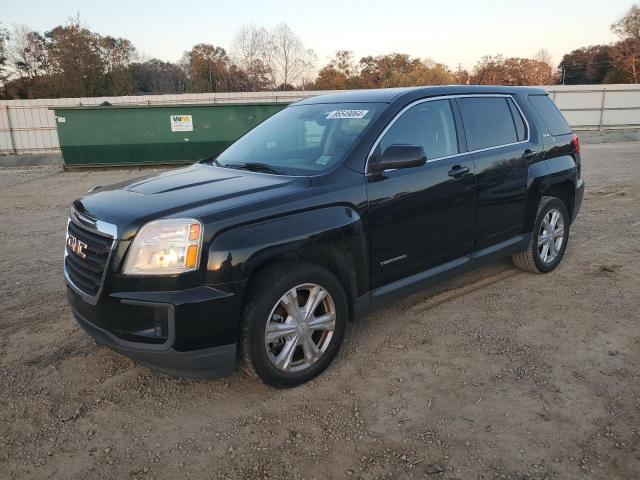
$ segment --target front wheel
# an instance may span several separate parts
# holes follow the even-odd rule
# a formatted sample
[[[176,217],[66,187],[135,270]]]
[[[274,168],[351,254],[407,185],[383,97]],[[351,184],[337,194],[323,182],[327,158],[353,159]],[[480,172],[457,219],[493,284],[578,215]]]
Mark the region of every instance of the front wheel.
[[[258,279],[250,285],[249,300],[245,308],[241,346],[245,371],[270,385],[278,387],[293,387],[312,379],[328,367],[337,354],[344,335],[348,313],[346,296],[342,287],[333,274],[324,268],[314,264],[300,262],[277,264],[258,274]]]
[[[535,273],[548,273],[557,267],[563,258],[567,246],[570,222],[566,206],[559,198],[544,196],[540,202],[528,250],[511,256],[514,263],[519,269]]]

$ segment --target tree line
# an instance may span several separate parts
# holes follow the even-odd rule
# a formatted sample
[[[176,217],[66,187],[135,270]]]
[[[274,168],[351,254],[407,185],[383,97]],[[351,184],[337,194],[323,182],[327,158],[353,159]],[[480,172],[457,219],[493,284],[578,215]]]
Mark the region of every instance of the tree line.
[[[394,53],[356,59],[351,51],[341,49],[329,62],[318,69],[317,55],[284,23],[270,29],[247,25],[236,32],[229,50],[207,43],[196,44],[175,63],[152,58],[143,58],[129,40],[99,34],[92,31],[76,17],[42,34],[23,25],[14,26],[11,30],[0,26],[0,98],[43,98],[249,91],[353,89],[424,85],[457,84],[546,85],[553,84],[640,83],[640,5],[634,5],[610,27],[619,40],[611,44],[587,46],[565,54],[559,65],[555,67],[547,50],[541,50],[530,58],[517,58],[492,55],[482,57],[470,71],[460,65],[454,69],[430,59],[419,59],[406,54]]]

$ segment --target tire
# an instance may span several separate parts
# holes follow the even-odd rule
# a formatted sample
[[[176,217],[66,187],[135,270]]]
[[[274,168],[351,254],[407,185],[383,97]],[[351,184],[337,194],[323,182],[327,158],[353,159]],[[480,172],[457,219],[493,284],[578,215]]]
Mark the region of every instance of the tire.
[[[318,375],[326,369],[336,356],[343,340],[348,315],[347,298],[341,284],[331,272],[320,266],[305,262],[282,262],[266,268],[251,282],[248,300],[244,310],[240,344],[240,361],[245,372],[269,385],[280,388],[289,388],[305,383]],[[322,298],[314,309],[312,299]],[[268,343],[267,334],[270,341],[274,337],[272,343]],[[331,326],[331,316],[335,319]]]
[[[555,269],[561,261],[565,253],[568,241],[570,221],[568,212],[564,203],[558,197],[543,196],[540,201],[537,214],[528,249],[512,256],[513,263],[522,270],[534,273],[548,273]],[[545,235],[547,225],[550,225],[549,219],[556,211],[559,215],[556,225],[562,222],[562,235],[557,233],[559,227],[555,228],[553,236]],[[539,246],[539,242],[543,242],[546,239],[550,240]],[[547,246],[545,259],[545,243]],[[550,254],[555,251],[555,256]],[[544,224],[546,218],[548,223]]]

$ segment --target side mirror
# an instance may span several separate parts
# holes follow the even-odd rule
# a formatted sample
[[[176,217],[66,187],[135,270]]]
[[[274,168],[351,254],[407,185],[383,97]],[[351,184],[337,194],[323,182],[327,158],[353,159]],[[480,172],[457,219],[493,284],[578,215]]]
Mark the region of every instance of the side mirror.
[[[395,169],[408,168],[420,166],[426,164],[426,154],[423,147],[418,145],[402,144],[395,144],[388,147],[377,161],[370,164],[371,171],[381,171],[391,169]]]

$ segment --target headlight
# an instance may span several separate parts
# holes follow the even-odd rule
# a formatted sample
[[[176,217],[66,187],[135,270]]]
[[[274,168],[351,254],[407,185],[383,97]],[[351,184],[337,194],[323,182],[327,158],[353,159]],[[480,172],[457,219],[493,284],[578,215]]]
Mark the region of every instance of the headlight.
[[[127,257],[123,272],[126,275],[165,275],[182,273],[198,269],[203,230],[202,225],[197,219],[165,219],[150,222],[143,226],[134,239]]]

